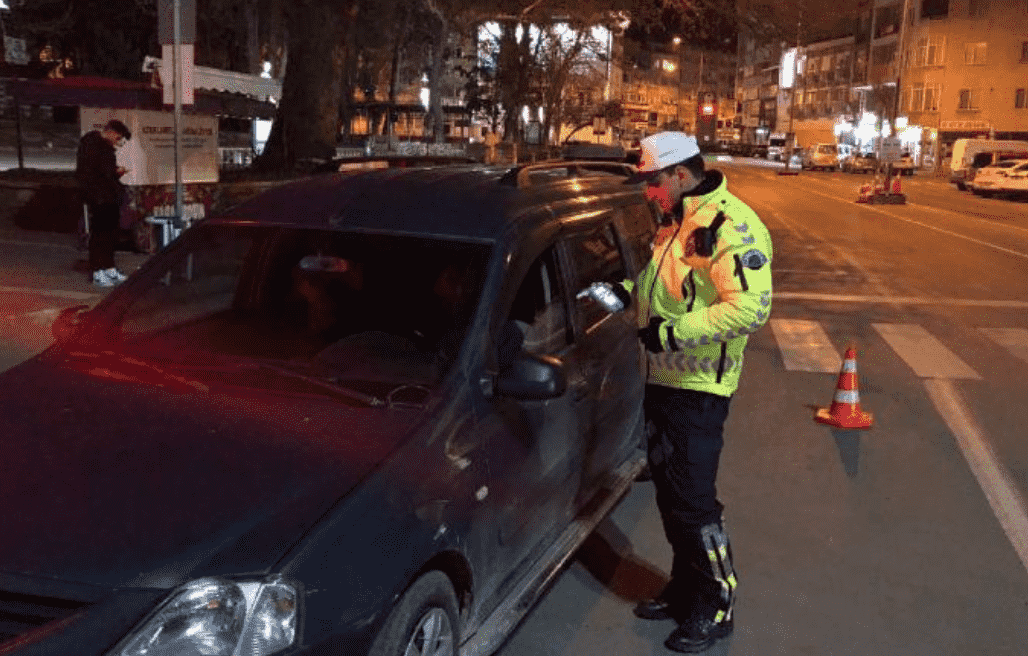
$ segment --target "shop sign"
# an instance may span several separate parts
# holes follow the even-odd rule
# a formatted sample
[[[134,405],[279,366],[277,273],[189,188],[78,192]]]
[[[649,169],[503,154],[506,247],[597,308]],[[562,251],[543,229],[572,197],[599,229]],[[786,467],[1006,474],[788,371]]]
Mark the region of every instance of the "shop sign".
[[[129,170],[121,180],[127,185],[158,185],[175,183],[174,113],[146,110],[95,108],[81,107],[80,112],[81,135],[93,130],[101,130],[109,120],[117,119],[126,124],[133,136],[117,153],[118,164]],[[181,179],[185,183],[204,183],[217,182],[219,173],[218,122],[215,116],[187,114],[181,117],[180,128]]]
[[[962,121],[941,121],[939,130],[989,130],[991,126],[988,121],[977,121],[966,120]]]

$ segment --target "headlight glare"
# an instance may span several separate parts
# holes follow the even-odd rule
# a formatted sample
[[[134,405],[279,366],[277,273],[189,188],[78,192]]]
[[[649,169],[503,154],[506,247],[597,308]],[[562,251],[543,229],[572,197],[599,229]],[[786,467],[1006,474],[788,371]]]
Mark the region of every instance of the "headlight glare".
[[[206,578],[190,582],[172,593],[149,620],[138,628],[113,652],[111,656],[267,656],[290,646],[296,637],[297,595],[294,586],[278,581],[236,583],[222,579]]]

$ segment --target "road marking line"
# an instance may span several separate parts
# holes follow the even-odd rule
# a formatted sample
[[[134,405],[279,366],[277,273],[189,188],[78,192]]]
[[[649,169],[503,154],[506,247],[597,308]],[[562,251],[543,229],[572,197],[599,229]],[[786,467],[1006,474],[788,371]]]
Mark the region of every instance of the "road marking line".
[[[984,246],[1018,257],[1028,260],[1028,253],[1013,250],[951,231],[940,228],[936,226],[900,216],[883,210],[868,204],[864,204],[864,209],[868,211],[879,213],[892,218],[910,223]],[[854,201],[846,201],[845,199],[816,191],[807,187],[802,190],[813,194],[841,202],[851,203]]]
[[[908,201],[907,205],[913,207],[931,211],[942,214],[950,214],[962,219],[968,218],[968,215],[948,209],[929,206],[916,203],[911,203]],[[1006,223],[994,223],[994,226],[1028,233],[1028,229],[1020,226],[1013,225]],[[1001,216],[991,215],[1000,221],[1004,220],[1008,220]]]
[[[898,324],[872,323],[872,326],[892,348],[914,371],[917,376],[924,378],[970,379],[981,380],[980,375],[920,325],[912,324]]]
[[[774,292],[773,296],[775,300],[805,300],[829,302],[842,302],[876,304],[944,305],[948,306],[981,307],[1028,309],[1028,301],[942,298],[887,296],[865,295],[850,295],[798,292]]]
[[[843,361],[820,324],[815,321],[792,319],[771,319],[770,324],[776,339],[787,370],[823,373],[839,373]]]
[[[49,296],[74,300],[90,301],[99,298],[98,294],[60,290],[52,290],[33,288],[0,286],[0,292],[28,294],[43,296]]]
[[[960,399],[950,380],[929,379],[924,382],[931,400],[953,434],[972,472],[977,480],[1002,528],[1024,567],[1028,568],[1028,517],[1024,502],[1011,482],[1009,476],[1000,464],[982,432]]]
[[[1028,362],[1028,329],[1018,328],[979,328],[979,330],[996,343],[1004,347],[1017,357]]]

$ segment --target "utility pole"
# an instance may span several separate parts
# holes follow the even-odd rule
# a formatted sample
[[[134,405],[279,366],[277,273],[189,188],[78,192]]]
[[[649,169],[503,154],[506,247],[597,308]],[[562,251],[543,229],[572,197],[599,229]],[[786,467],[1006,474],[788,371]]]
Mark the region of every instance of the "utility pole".
[[[182,162],[180,131],[182,119],[182,82],[181,49],[182,43],[181,0],[174,0],[173,9],[173,86],[174,106],[173,121],[174,143],[175,195],[175,215],[178,226],[183,225],[183,200],[184,196],[182,182],[181,162]]]
[[[896,124],[898,118],[901,92],[902,72],[904,64],[904,39],[906,30],[907,16],[909,9],[909,0],[904,0],[902,12],[900,18],[900,28],[897,40],[897,49],[895,57],[896,65],[896,76],[893,103],[891,114],[890,123],[891,130],[893,138],[898,138],[898,132]],[[888,164],[887,180],[891,180],[893,164],[890,160]]]
[[[802,2],[800,2],[798,10],[796,41],[795,51],[793,59],[792,86],[790,93],[789,122],[789,126],[787,134],[793,134],[786,155],[784,173],[788,175],[796,143],[795,133],[793,132],[793,128],[796,98],[796,89],[798,85],[797,71],[800,54],[801,29],[802,15]]]
[[[700,111],[700,99],[702,91],[704,62],[704,54],[702,50],[700,51],[699,72],[697,84],[696,98],[696,108],[693,119],[694,121],[694,132],[698,132]]]

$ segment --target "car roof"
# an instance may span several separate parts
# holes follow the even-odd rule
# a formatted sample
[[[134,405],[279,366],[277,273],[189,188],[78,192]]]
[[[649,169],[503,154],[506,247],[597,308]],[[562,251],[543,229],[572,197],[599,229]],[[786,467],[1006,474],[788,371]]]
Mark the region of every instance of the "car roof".
[[[498,239],[515,221],[536,219],[537,223],[551,217],[558,206],[565,203],[584,210],[600,198],[637,196],[642,200],[641,185],[625,185],[624,180],[635,168],[622,164],[591,162],[556,162],[506,169],[479,165],[384,169],[313,176],[278,186],[210,219],[207,223],[238,223],[399,233],[423,236],[492,241]]]

